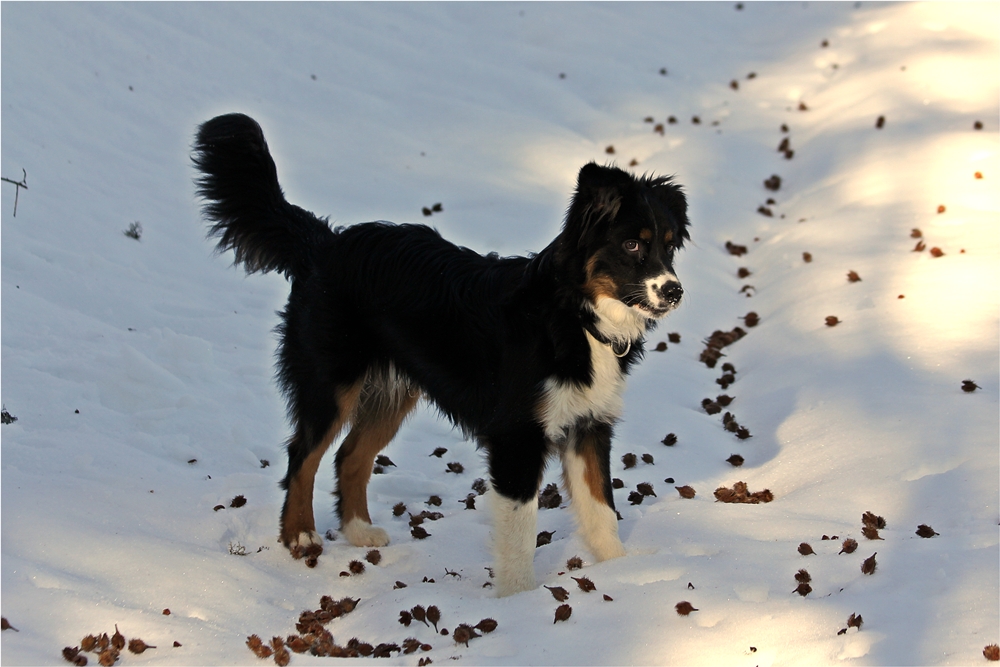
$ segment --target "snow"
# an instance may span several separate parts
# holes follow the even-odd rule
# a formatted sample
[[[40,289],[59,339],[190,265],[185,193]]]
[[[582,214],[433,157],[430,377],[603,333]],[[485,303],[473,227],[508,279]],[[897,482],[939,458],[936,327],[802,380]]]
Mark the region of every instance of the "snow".
[[[246,636],[289,635],[301,610],[318,608],[320,595],[361,598],[358,609],[327,626],[340,644],[355,636],[374,644],[416,637],[434,649],[384,660],[387,664],[594,664],[857,665],[980,664],[984,645],[1000,642],[1000,320],[999,4],[725,3],[417,3],[2,3],[2,176],[28,180],[13,217],[15,186],[2,182],[2,399],[16,422],[2,426],[2,613],[18,631],[2,632],[2,664],[62,664],[61,649],[114,626],[157,647],[120,664],[252,664]],[[567,587],[572,617],[553,624],[557,603],[545,588],[499,600],[485,587],[491,562],[488,493],[472,512],[460,504],[485,469],[479,453],[431,409],[420,409],[385,453],[397,464],[371,481],[371,514],[393,539],[362,575],[338,576],[365,553],[337,535],[311,570],[276,544],[286,424],[272,376],[273,327],[288,290],[280,276],[245,276],[211,251],[193,192],[189,150],[196,124],[229,110],[249,113],[264,126],[288,198],[340,224],[376,219],[428,222],[457,243],[509,255],[540,249],[555,235],[578,169],[589,160],[639,161],[636,170],[675,175],[690,197],[692,242],[677,261],[686,301],[650,338],[651,345],[678,331],[683,340],[647,357],[630,379],[612,465],[627,557],[596,564],[574,533],[570,509],[540,509],[538,529],[556,532],[534,555],[538,585]],[[754,437],[739,441],[700,406],[723,391],[698,356],[709,334],[739,326],[749,335],[723,350],[737,371],[728,408]],[[423,625],[400,626],[399,610],[437,604],[445,628],[495,617],[498,630],[463,646]],[[390,510],[399,501],[416,514],[433,493],[444,499],[424,541]],[[717,504],[713,490],[740,481],[775,494],[770,504]],[[319,532],[334,528],[331,462],[323,463],[315,501]],[[860,535],[865,510],[886,518],[879,542]],[[626,497],[642,481],[657,493],[634,507]],[[793,594],[800,567],[812,574],[810,595]],[[655,458],[626,471],[619,458],[628,451]],[[911,228],[921,228],[928,250],[912,252]],[[852,612],[863,616],[864,626],[838,635]],[[785,135],[795,152],[790,162],[774,149]],[[863,576],[860,562],[877,551],[877,571]],[[598,590],[583,593],[569,577],[583,574]],[[331,659],[292,654],[292,665],[318,664]],[[121,234],[135,220],[143,225],[139,242]],[[748,246],[743,258],[727,254],[726,241]],[[686,599],[699,610],[680,617],[673,606]],[[837,553],[848,536],[861,542],[851,555]],[[419,209],[437,202],[445,209],[425,220]],[[927,523],[940,535],[924,540],[913,532]],[[774,173],[783,179],[776,193],[761,184]],[[566,560],[582,556],[585,569],[568,573]],[[754,329],[738,318],[751,310],[761,317]],[[698,492],[687,501],[672,488],[683,484]],[[754,212],[772,196],[773,218]],[[747,459],[740,469],[725,462],[734,452]],[[456,460],[465,473],[444,472]]]

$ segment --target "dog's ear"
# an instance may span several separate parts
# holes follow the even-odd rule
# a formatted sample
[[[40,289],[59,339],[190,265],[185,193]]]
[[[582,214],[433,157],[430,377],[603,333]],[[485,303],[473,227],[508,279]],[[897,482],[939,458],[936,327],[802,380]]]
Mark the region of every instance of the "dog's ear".
[[[575,240],[576,247],[582,247],[605,222],[609,222],[615,218],[622,204],[623,191],[631,179],[625,172],[613,167],[605,167],[592,162],[582,167],[578,175],[577,187],[566,217],[564,232]]]
[[[675,247],[682,248],[684,239],[689,241],[687,209],[687,201],[682,188],[676,184],[668,177],[654,179],[649,183],[650,189],[655,199],[664,207],[678,227],[678,233],[675,237]]]

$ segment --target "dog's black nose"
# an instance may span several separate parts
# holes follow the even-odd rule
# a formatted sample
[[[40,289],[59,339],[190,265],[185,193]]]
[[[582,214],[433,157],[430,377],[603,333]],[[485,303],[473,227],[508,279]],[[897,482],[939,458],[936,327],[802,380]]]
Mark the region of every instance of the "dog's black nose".
[[[659,289],[659,296],[672,305],[676,305],[681,299],[683,295],[683,288],[679,282],[669,282]]]

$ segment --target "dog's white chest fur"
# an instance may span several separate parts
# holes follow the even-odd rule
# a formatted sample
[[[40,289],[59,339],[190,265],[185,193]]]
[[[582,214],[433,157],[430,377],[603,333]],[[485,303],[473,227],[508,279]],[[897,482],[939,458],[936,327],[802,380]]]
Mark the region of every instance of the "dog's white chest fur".
[[[586,335],[590,348],[592,371],[592,382],[587,386],[551,378],[545,381],[542,416],[547,437],[555,442],[563,439],[567,428],[581,418],[591,418],[607,422],[615,421],[620,416],[623,406],[622,394],[625,388],[625,378],[621,371],[618,358],[614,355],[610,347],[599,342],[588,333]]]

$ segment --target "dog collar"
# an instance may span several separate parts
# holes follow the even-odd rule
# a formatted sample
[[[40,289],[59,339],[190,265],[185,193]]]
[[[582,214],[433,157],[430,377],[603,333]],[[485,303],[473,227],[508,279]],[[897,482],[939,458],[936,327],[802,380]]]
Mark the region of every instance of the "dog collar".
[[[600,333],[593,324],[588,323],[584,325],[586,331],[596,340],[600,343],[608,347],[616,357],[621,358],[625,356],[630,352],[631,346],[631,341],[622,342],[615,340],[609,340]]]

